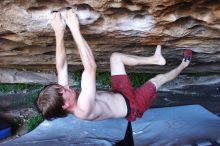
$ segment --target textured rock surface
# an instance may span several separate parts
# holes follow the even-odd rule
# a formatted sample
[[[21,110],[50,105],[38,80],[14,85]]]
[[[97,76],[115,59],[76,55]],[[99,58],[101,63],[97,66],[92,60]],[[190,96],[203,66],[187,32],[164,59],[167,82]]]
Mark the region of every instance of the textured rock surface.
[[[44,84],[53,83],[57,83],[57,77],[55,73],[51,72],[40,72],[26,71],[22,71],[14,69],[0,69],[0,83],[37,83]],[[68,81],[70,85],[75,85],[71,75],[70,73]]]
[[[50,25],[51,16],[50,12],[66,6],[72,6],[77,8],[77,14],[80,20],[82,34],[88,42],[94,53],[98,66],[99,70],[109,70],[109,57],[111,53],[116,51],[123,52],[130,54],[143,55],[147,56],[153,53],[156,44],[163,44],[163,53],[167,59],[167,64],[165,67],[151,66],[141,66],[133,68],[129,71],[162,72],[169,70],[178,64],[181,60],[182,53],[181,49],[189,48],[195,51],[191,67],[186,70],[186,72],[220,72],[220,1],[200,0],[177,0],[173,1],[167,0],[116,0],[112,1],[106,0],[35,0],[0,0],[0,67],[5,68],[12,68],[34,70],[54,70],[55,48],[55,44],[54,33]],[[78,53],[68,29],[65,36],[65,43],[67,50],[70,69],[75,70],[82,66],[81,64]]]

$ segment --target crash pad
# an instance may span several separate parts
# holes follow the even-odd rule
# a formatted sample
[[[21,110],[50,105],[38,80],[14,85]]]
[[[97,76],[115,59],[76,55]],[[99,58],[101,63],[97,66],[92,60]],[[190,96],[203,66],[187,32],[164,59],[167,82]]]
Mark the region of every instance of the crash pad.
[[[149,110],[144,114],[142,118],[132,123],[134,141],[135,145],[140,146],[188,146],[202,145],[205,146],[211,146],[207,144],[209,143],[220,143],[220,118],[199,105],[190,105],[186,106],[180,106],[174,107],[158,108]],[[206,145],[203,144],[207,143]]]
[[[187,106],[183,106],[159,108],[150,109],[144,113],[143,117],[132,123],[133,135],[135,146],[205,146],[209,146],[204,144],[220,143],[220,118],[199,105],[189,105]],[[108,146],[113,145],[124,138],[127,126],[127,121],[124,119],[112,119],[101,121],[86,121],[78,119],[72,115],[69,115],[68,117],[56,119],[52,121],[45,121],[42,123],[35,129],[29,133],[13,140],[6,142],[0,144],[0,146],[43,146],[70,146],[85,146],[89,145],[104,146]]]
[[[12,129],[10,125],[11,124],[9,124],[5,121],[1,119],[0,120],[0,140],[4,139],[10,136],[12,131]]]

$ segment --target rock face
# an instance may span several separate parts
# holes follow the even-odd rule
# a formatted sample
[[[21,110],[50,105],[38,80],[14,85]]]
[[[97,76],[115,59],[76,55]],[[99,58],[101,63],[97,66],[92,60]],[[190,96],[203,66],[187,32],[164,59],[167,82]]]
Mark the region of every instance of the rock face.
[[[141,66],[129,68],[132,72],[136,71],[149,72],[164,72],[176,66],[180,63],[182,56],[182,49],[189,48],[195,52],[193,58],[191,66],[184,72],[220,72],[220,1],[208,0],[177,0],[173,1],[169,0],[115,0],[111,1],[107,0],[21,0],[0,0],[0,68],[12,68],[32,70],[55,70],[55,42],[54,33],[50,25],[51,17],[51,11],[55,10],[68,6],[77,8],[77,14],[79,18],[81,26],[81,31],[94,53],[98,66],[98,70],[109,70],[109,58],[112,52],[121,52],[130,54],[147,56],[153,54],[154,49],[157,44],[163,45],[163,53],[167,61],[167,65],[163,67],[159,66]],[[82,68],[78,52],[69,30],[65,32],[65,44],[68,55],[68,61],[71,70]]]

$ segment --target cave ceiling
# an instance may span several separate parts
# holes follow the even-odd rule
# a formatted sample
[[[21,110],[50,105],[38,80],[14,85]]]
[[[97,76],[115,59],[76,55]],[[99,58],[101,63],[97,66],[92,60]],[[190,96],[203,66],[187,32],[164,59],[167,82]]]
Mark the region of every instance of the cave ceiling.
[[[214,0],[146,0],[82,0],[0,0],[0,68],[14,68],[28,70],[55,70],[55,40],[54,33],[50,24],[51,20],[51,11],[66,7],[72,7],[75,9],[80,22],[81,32],[93,51],[97,64],[98,70],[109,70],[109,58],[112,52],[119,52],[136,55],[142,55],[147,56],[152,55],[157,44],[162,45],[162,52],[167,60],[167,65],[162,67],[153,65],[133,67],[127,69],[132,72],[149,72],[153,73],[166,71],[178,65],[182,59],[182,50],[188,48],[193,51],[193,57],[191,65],[185,72],[193,73],[202,72],[220,72],[220,0]],[[78,52],[69,30],[67,29],[65,33],[65,46],[67,50],[69,66],[70,70],[76,70],[82,68]]]

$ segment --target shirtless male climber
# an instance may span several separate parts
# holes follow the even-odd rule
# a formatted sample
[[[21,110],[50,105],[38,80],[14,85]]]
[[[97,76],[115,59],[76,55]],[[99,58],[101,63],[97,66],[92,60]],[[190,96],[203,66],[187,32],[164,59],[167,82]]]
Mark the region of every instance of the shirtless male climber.
[[[137,118],[141,118],[143,114],[149,107],[156,94],[158,88],[165,83],[172,80],[177,77],[183,69],[185,69],[189,64],[193,53],[189,50],[184,50],[184,58],[179,66],[167,73],[158,75],[147,82],[137,89],[133,88],[125,70],[125,65],[131,66],[152,64],[155,65],[165,65],[166,62],[161,53],[161,46],[158,45],[153,56],[147,57],[136,56],[119,53],[113,53],[110,58],[111,75],[112,85],[112,91],[96,91],[96,65],[92,51],[80,32],[79,23],[78,19],[75,13],[70,9],[63,12],[56,12],[51,15],[53,15],[52,26],[55,32],[56,40],[56,67],[58,75],[58,84],[52,84],[45,87],[41,92],[37,100],[37,106],[39,110],[46,119],[52,119],[58,117],[62,117],[68,114],[73,114],[80,119],[89,120],[102,120],[112,118],[119,118],[126,117],[129,121],[133,121]],[[66,25],[70,28],[73,37],[78,48],[84,69],[81,80],[81,93],[69,87],[68,82],[68,75],[67,60],[64,45],[64,32]]]

